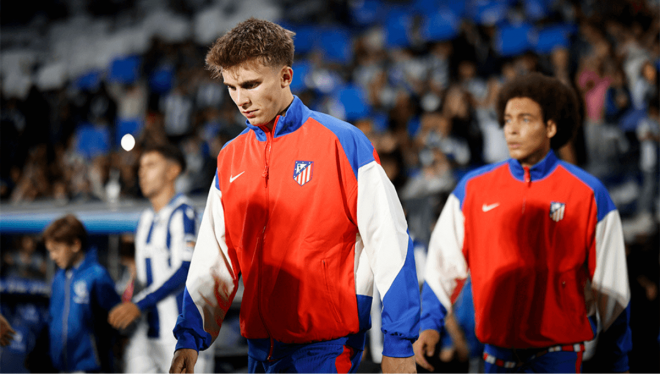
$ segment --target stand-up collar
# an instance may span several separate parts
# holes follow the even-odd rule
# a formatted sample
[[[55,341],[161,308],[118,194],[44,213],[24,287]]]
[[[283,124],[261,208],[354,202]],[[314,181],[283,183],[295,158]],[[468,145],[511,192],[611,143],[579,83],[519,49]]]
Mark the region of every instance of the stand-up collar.
[[[282,136],[290,133],[300,128],[310,115],[310,111],[295,94],[294,99],[289,107],[283,115],[279,115],[275,118],[274,131],[274,137]],[[264,130],[259,126],[254,126],[246,119],[246,126],[256,133],[258,141],[266,141],[266,136]]]
[[[536,181],[544,178],[550,174],[556,167],[559,161],[554,152],[551,149],[546,156],[540,161],[529,169],[531,181]],[[508,161],[510,173],[518,180],[525,181],[525,171],[524,169],[518,160],[511,158]]]

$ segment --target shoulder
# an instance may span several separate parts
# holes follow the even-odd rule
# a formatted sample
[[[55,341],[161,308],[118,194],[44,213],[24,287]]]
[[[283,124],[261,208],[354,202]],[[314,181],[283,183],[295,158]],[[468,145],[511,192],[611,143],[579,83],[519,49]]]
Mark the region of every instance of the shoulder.
[[[247,126],[241,133],[232,139],[226,142],[221,149],[220,153],[219,153],[218,157],[229,150],[244,142],[250,135],[251,129]]]
[[[577,180],[585,185],[592,191],[598,210],[598,222],[611,211],[616,209],[616,208],[606,188],[599,179],[590,174],[577,166],[568,163],[563,161],[559,161],[559,165]]]
[[[467,192],[467,187],[468,183],[480,178],[490,175],[495,171],[503,167],[507,167],[507,161],[503,161],[498,163],[487,165],[477,168],[469,172],[462,178],[454,189],[453,193],[459,200],[462,204]]]
[[[327,114],[315,111],[310,111],[310,115],[309,118],[314,120],[334,134],[341,141],[345,139],[353,139],[371,144],[365,134],[355,126],[349,123]]]

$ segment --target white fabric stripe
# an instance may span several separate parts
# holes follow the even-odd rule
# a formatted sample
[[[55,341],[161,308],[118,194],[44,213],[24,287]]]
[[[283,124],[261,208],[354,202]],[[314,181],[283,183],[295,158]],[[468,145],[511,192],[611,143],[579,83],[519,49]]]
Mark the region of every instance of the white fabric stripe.
[[[596,265],[592,281],[592,286],[596,299],[596,303],[604,329],[607,329],[627,306],[630,300],[630,294],[625,253],[625,247],[621,222],[618,210],[613,210],[604,217],[596,226]]]
[[[305,171],[306,173],[306,182],[309,182],[310,181],[311,173],[311,165],[309,166],[307,166]]]
[[[209,195],[201,224],[186,283],[186,287],[204,321],[204,330],[212,336],[213,340],[217,337],[220,327],[215,320],[222,320],[226,311],[222,310],[216,298],[216,292],[225,298],[221,301],[223,305],[230,305],[235,286],[233,281],[236,277],[229,258],[225,235],[225,226],[224,213],[221,200],[222,192],[216,188],[214,179]],[[213,311],[213,320],[209,321],[204,319],[205,311]]]
[[[358,173],[357,220],[358,227],[371,268],[375,276],[375,284],[382,298],[386,295],[391,285],[404,265],[407,253],[409,237],[407,231],[407,224],[404,213],[395,189],[382,167],[375,160],[359,168]]]
[[[354,271],[356,294],[359,295],[363,295],[372,297],[374,293],[373,291],[374,277],[373,272],[370,266],[367,251],[364,250],[364,244],[359,233],[356,235],[355,254]]]
[[[451,296],[457,284],[456,280],[467,278],[468,272],[467,264],[462,251],[464,240],[464,216],[460,207],[460,200],[452,193],[446,203],[431,236],[425,272],[425,280],[448,312],[451,310]]]

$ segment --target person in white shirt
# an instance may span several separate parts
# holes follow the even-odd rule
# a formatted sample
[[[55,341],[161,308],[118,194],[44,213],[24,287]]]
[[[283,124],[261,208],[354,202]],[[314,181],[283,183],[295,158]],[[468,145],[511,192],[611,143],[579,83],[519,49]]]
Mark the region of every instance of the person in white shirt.
[[[141,214],[135,237],[135,259],[138,286],[144,288],[131,301],[120,304],[111,311],[108,318],[111,325],[122,330],[137,320],[137,326],[126,349],[124,359],[126,372],[167,372],[175,349],[176,342],[172,330],[181,311],[182,295],[189,268],[196,239],[198,222],[195,211],[186,196],[175,192],[175,180],[186,168],[185,158],[177,147],[168,144],[155,146],[145,149],[140,159],[139,178],[140,187],[144,196],[148,198],[152,206]],[[195,368],[196,372],[212,372],[212,356],[203,356],[197,363]]]

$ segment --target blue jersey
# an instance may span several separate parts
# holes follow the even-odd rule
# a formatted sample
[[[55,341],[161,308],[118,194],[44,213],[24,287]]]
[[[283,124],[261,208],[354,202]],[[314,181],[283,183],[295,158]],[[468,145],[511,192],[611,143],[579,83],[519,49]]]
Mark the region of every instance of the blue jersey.
[[[50,307],[50,322],[49,326],[51,359],[55,368],[61,371],[100,371],[109,372],[113,371],[111,350],[115,333],[107,321],[108,312],[121,301],[116,291],[114,283],[106,269],[97,263],[94,253],[88,253],[82,263],[70,269],[58,271],[53,280]]]

